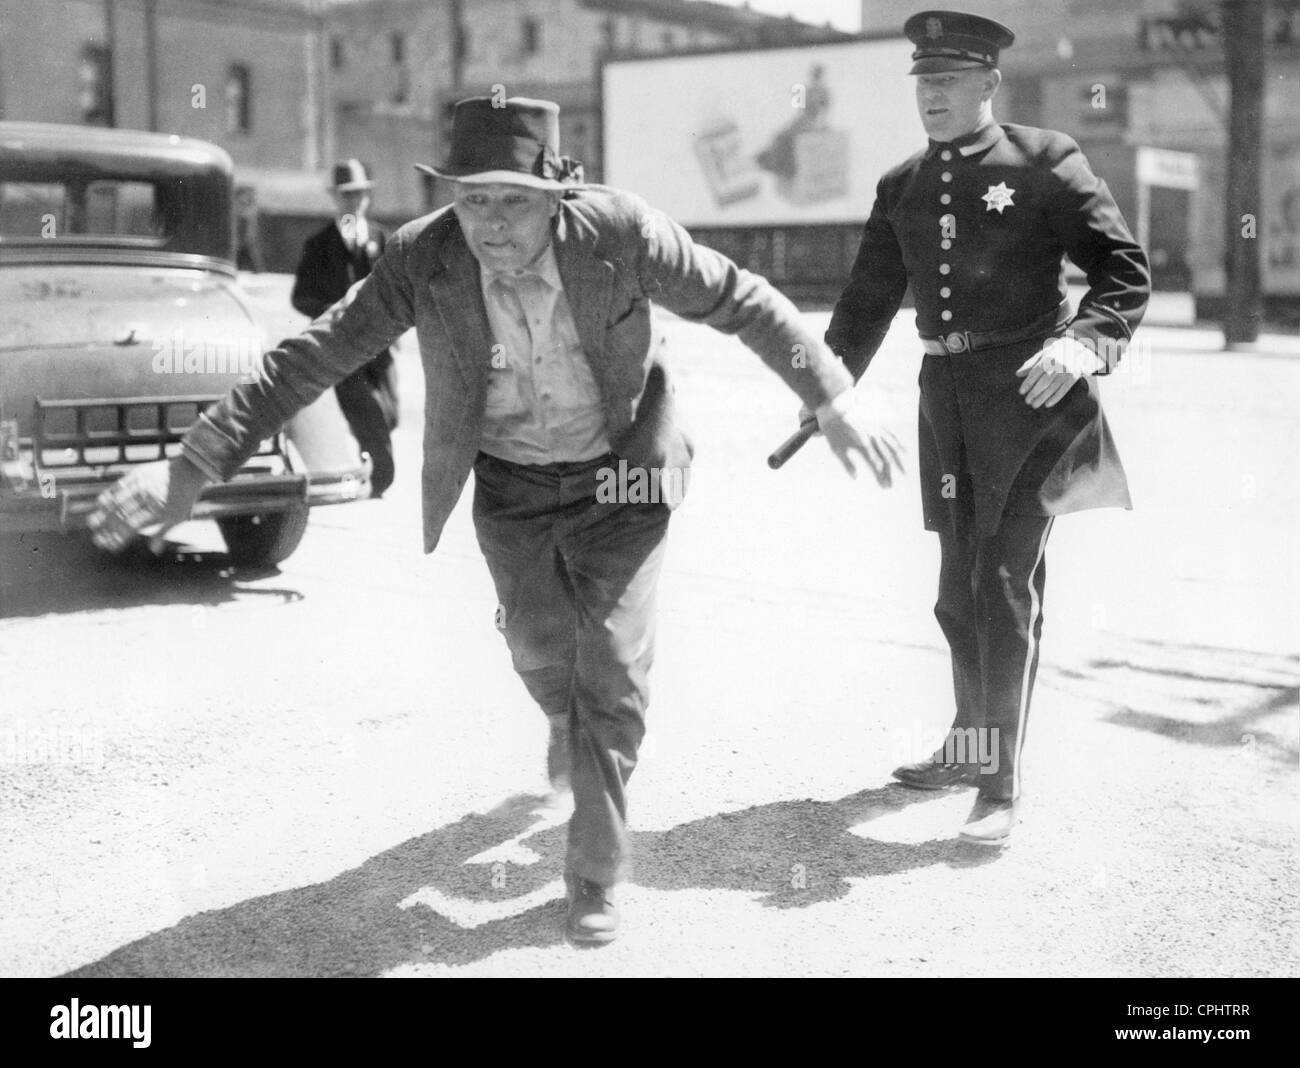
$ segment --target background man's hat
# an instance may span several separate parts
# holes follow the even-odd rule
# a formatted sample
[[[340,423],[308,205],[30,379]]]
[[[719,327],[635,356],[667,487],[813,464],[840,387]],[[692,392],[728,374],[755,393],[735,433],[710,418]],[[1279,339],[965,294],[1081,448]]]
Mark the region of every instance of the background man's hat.
[[[460,182],[517,184],[539,189],[558,190],[569,188],[582,181],[581,163],[559,155],[559,106],[553,102],[519,97],[499,100],[489,97],[475,97],[458,102],[453,113],[450,158],[440,166],[415,165],[422,172]]]
[[[367,167],[359,160],[355,158],[350,158],[334,166],[332,187],[335,191],[342,192],[369,189],[374,187],[374,183],[369,174]]]
[[[914,63],[909,73],[913,75],[934,73],[978,67],[997,68],[1000,50],[1011,45],[1015,39],[1013,31],[994,20],[968,13],[951,11],[924,11],[909,18],[904,25],[904,33],[917,47],[912,56]]]

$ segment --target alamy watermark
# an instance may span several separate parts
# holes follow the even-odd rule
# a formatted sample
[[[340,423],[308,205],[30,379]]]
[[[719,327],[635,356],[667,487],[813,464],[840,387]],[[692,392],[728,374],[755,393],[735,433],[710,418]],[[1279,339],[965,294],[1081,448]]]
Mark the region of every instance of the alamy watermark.
[[[247,336],[231,338],[186,336],[182,330],[176,330],[168,337],[155,340],[152,368],[156,374],[206,374],[237,375],[250,379],[258,378],[263,366],[264,347],[258,339]]]
[[[943,763],[978,766],[980,775],[992,775],[998,772],[1000,765],[1000,728],[982,728],[966,727],[946,730],[929,728],[897,728],[891,731],[891,749],[895,762],[902,764],[934,759]]]
[[[661,503],[674,507],[684,499],[689,479],[689,469],[677,467],[653,468],[630,466],[626,459],[620,459],[617,467],[601,467],[597,472],[597,485],[595,498],[598,503],[636,504]]]
[[[104,735],[101,729],[94,727],[70,728],[32,725],[20,720],[9,724],[0,725],[0,765],[103,765],[105,761]]]

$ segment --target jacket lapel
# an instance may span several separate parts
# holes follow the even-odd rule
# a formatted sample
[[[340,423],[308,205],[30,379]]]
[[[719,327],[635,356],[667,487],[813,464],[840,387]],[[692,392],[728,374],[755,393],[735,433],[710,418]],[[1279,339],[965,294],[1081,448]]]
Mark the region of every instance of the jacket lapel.
[[[573,213],[565,202],[561,201],[555,236],[556,261],[581,344],[604,395],[610,398],[607,379],[608,362],[605,358],[605,330],[615,272],[613,266],[596,253],[597,235],[592,227]]]
[[[490,369],[493,341],[482,297],[479,265],[457,227],[443,244],[441,251],[443,269],[433,275],[429,282],[432,297],[442,322],[456,363],[466,383],[473,392],[485,387]]]

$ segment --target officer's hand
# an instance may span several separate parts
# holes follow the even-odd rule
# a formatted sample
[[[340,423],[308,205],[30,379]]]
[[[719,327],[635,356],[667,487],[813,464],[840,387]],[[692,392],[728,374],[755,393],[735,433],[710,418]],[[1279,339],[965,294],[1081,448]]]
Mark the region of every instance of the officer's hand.
[[[849,403],[842,411],[825,413],[819,421],[821,431],[825,434],[828,444],[850,475],[857,477],[857,465],[852,456],[856,453],[864,459],[881,487],[891,487],[893,469],[904,470],[902,459],[904,448],[893,432],[883,426],[878,408],[869,404]]]
[[[141,535],[160,536],[173,526],[188,519],[199,494],[207,479],[187,458],[180,457],[137,466],[100,494],[87,520],[95,543],[100,548],[115,552],[121,551],[134,538]]]
[[[1094,374],[1101,368],[1101,362],[1093,350],[1074,338],[1066,336],[1054,339],[1041,350],[1021,365],[1016,374],[1024,379],[1018,392],[1032,408],[1054,407],[1082,377]]]

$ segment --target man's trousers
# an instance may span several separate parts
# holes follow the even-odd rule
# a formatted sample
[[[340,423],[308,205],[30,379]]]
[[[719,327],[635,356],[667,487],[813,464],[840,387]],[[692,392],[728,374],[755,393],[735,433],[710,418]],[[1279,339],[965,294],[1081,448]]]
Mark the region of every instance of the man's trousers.
[[[626,788],[644,732],[648,695],[647,674],[653,660],[656,592],[670,512],[666,504],[597,502],[598,470],[619,464],[612,455],[585,462],[526,467],[481,454],[475,465],[474,520],[478,539],[493,578],[501,608],[498,620],[523,683],[548,717],[568,720],[574,812],[569,825],[566,871],[609,887],[625,877],[630,857],[626,824]]]
[[[955,516],[956,521],[940,531],[941,573],[935,613],[951,649],[956,714],[943,759],[965,750],[958,762],[977,764],[976,754],[986,755],[974,779],[983,795],[1006,801],[1020,796],[1021,756],[1038,662],[1046,568],[1045,548],[1054,518],[1048,516],[1004,515],[995,535],[977,536],[972,512]]]

